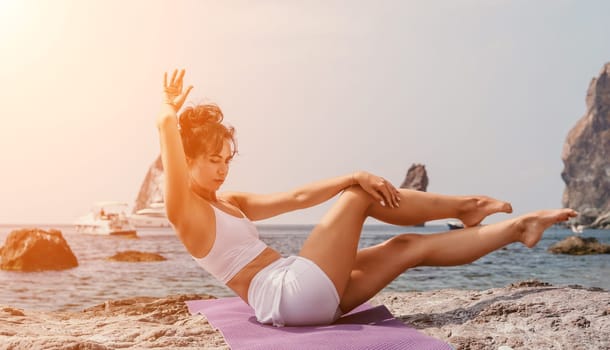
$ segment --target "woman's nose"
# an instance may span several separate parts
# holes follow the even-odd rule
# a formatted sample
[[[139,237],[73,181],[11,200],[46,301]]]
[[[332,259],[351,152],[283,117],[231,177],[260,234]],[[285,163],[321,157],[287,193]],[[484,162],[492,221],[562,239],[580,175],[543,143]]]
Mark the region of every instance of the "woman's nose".
[[[228,166],[227,165],[223,165],[218,168],[218,173],[222,175],[226,174],[228,169]]]

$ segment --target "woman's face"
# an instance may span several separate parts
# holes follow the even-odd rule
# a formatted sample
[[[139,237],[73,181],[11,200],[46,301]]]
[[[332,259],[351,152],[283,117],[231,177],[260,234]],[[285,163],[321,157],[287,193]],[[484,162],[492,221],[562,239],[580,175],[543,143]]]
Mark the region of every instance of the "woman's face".
[[[228,174],[230,161],[232,160],[232,152],[229,140],[224,140],[221,152],[214,154],[202,154],[191,163],[190,168],[190,174],[197,185],[208,191],[214,192],[219,189],[224,182]]]

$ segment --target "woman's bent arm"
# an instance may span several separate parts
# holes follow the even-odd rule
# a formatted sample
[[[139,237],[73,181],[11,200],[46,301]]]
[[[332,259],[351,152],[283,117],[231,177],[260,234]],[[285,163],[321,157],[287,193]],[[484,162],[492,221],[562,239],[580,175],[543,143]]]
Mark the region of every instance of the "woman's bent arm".
[[[354,185],[360,185],[376,199],[381,200],[388,198],[387,203],[396,202],[391,199],[395,193],[396,189],[384,180],[374,175],[362,171],[350,174],[322,180],[318,181],[299,187],[287,192],[262,195],[258,194],[234,192],[225,194],[228,198],[234,199],[245,214],[252,220],[261,220],[295,210],[315,206],[328,200],[347,187]]]
[[[224,193],[223,195],[234,200],[243,212],[247,215],[250,220],[260,220],[268,218],[292,211],[311,207],[324,202],[328,200],[347,187],[355,183],[351,174],[318,181],[284,192],[269,194],[260,194],[240,192],[236,192]]]

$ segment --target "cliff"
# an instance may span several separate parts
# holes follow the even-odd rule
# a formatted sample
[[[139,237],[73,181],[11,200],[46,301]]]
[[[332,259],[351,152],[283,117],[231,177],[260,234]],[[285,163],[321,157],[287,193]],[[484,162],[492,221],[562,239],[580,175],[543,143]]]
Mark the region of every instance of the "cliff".
[[[425,167],[425,165],[421,164],[412,164],[408,170],[404,180],[400,187],[401,188],[411,189],[426,192],[429,181]]]
[[[610,76],[610,63],[606,63],[598,77],[593,78],[589,86],[586,98],[586,111],[584,115],[568,133],[563,149],[562,156],[564,167],[561,176],[566,185],[563,196],[563,206],[577,210],[581,214],[577,219],[579,224],[594,228],[603,228],[610,229]]]
[[[163,183],[164,179],[163,174],[163,167],[160,154],[149,168],[144,179],[135,203],[133,211],[134,213],[141,209],[149,207],[151,203],[158,202],[163,202]]]

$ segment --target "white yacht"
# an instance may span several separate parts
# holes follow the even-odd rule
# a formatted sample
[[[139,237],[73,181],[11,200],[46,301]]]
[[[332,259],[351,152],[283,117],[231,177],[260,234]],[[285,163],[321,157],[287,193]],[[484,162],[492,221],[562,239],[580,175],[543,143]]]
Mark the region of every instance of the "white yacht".
[[[94,203],[92,207],[91,212],[78,218],[74,223],[77,234],[78,233],[101,235],[113,235],[134,236],[138,233],[135,228],[130,222],[127,215],[128,204],[123,202],[114,202],[108,201]]]
[[[129,217],[130,221],[135,227],[154,228],[167,228],[171,227],[169,220],[167,218],[164,203],[160,202],[152,203],[148,208],[141,209],[137,211]]]

